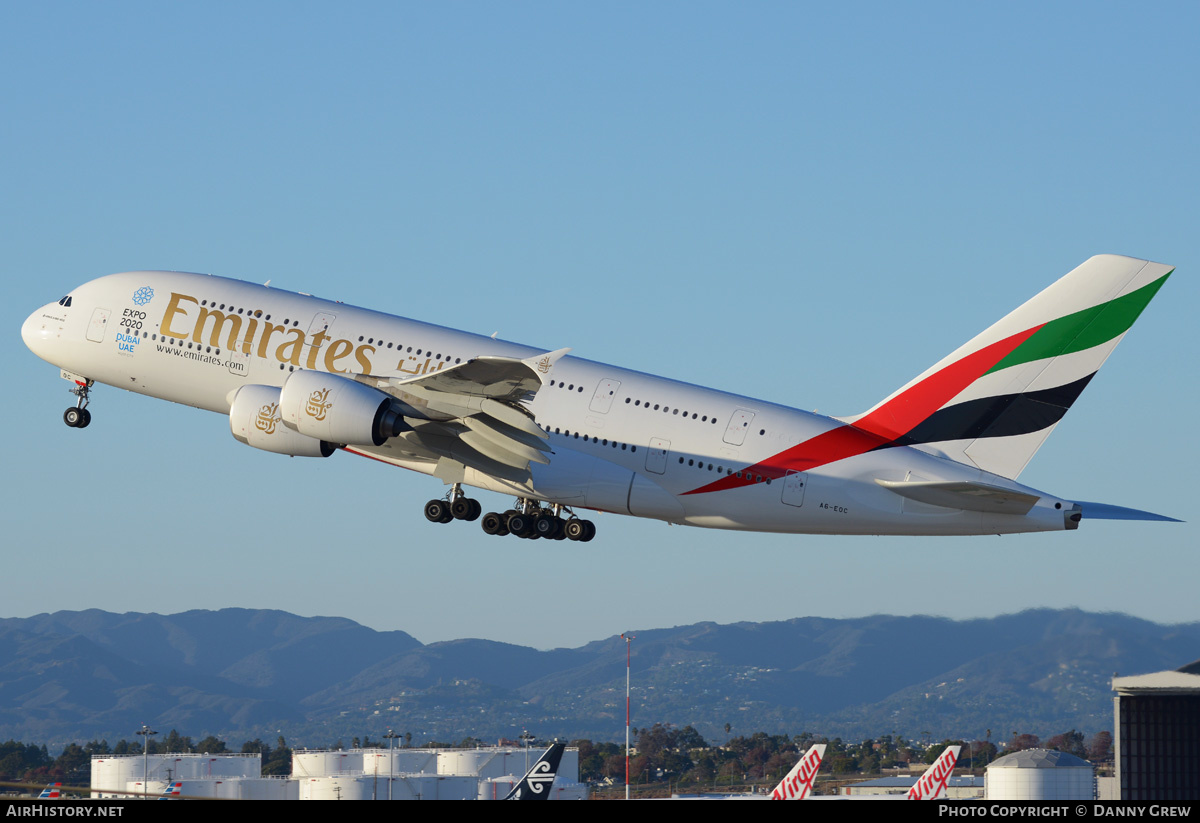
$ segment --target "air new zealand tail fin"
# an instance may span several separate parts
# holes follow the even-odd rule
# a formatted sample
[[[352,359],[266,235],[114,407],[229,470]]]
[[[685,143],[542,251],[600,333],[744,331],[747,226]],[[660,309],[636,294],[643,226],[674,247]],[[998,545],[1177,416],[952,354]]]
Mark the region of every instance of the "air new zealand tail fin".
[[[1018,476],[1172,272],[1171,266],[1115,255],[1094,256],[865,413],[843,420],[894,445],[931,444],[953,459],[1008,478]]]
[[[533,766],[523,778],[504,799],[509,800],[547,800],[565,748],[563,743],[554,743]]]

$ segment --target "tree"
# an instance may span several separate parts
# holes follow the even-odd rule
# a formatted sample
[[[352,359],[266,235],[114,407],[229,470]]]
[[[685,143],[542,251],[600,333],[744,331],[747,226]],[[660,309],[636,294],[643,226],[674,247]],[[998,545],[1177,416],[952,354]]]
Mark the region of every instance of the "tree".
[[[1074,729],[1052,737],[1046,743],[1046,748],[1069,753],[1081,758],[1086,758],[1083,735]]]
[[[278,736],[276,749],[270,751],[269,756],[264,753],[264,763],[262,769],[262,775],[290,775],[292,771],[292,762],[293,752],[287,745],[283,736]]]
[[[72,743],[67,745],[55,763],[55,767],[67,778],[74,782],[87,773],[90,767],[90,758],[79,744]]]
[[[1102,731],[1095,734],[1088,743],[1087,748],[1087,759],[1094,763],[1105,763],[1113,760],[1113,741],[1112,734],[1107,731]]]
[[[1022,734],[1018,734],[1014,731],[1012,739],[1009,744],[1008,749],[1011,752],[1020,751],[1038,747],[1040,743],[1040,739],[1038,736],[1026,733]]]
[[[197,743],[195,749],[198,753],[210,754],[227,753],[228,749],[225,742],[211,735],[209,735]]]
[[[151,744],[150,753],[178,753],[192,751],[194,750],[194,745],[190,737],[181,736],[174,728],[168,734],[161,742]]]
[[[995,745],[987,741],[980,741],[976,740],[971,742],[967,751],[960,755],[959,765],[963,766],[964,754],[968,765],[977,768],[984,766],[994,760],[997,754],[997,749]]]

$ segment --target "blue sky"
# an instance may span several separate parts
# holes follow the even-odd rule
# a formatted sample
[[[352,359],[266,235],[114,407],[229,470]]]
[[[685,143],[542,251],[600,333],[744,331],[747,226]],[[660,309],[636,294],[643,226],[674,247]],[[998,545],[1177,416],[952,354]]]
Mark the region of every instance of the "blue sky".
[[[356,3],[6,4],[0,7],[0,249],[11,394],[0,410],[9,437],[4,461],[5,617],[76,608],[162,612],[235,606],[349,617],[377,629],[404,629],[423,642],[477,636],[548,649],[663,625],[881,613],[986,616],[1037,606],[1116,610],[1166,622],[1196,621],[1197,338],[1198,7],[1194,4]],[[86,432],[62,426],[67,384],[19,342],[20,321],[81,282],[115,271],[168,267],[252,280],[514,340],[835,415],[860,412],[1085,259],[1106,251],[1173,263],[1179,269],[1021,479],[1057,495],[1164,511],[1189,524],[1089,523],[1073,534],[943,539],[781,536],[712,532],[602,515],[592,544],[488,539],[475,524],[429,525],[419,511],[440,482],[345,455],[314,462],[257,452],[234,442],[222,417],[100,387]],[[507,498],[482,493],[486,508],[503,508]]]

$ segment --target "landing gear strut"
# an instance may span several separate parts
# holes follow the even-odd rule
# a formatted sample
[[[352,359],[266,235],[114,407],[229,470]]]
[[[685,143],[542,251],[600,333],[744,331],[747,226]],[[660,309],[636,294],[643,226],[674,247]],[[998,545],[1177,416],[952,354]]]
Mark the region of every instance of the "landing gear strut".
[[[63,415],[64,422],[67,426],[75,428],[85,428],[91,423],[91,415],[87,408],[89,402],[90,388],[89,384],[76,383],[69,391],[78,397],[76,406],[68,408]]]

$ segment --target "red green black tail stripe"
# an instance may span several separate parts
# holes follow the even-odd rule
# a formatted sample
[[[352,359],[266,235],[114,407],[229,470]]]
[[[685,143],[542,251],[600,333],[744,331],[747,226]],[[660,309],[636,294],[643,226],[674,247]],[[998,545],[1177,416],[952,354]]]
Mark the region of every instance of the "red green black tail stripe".
[[[903,391],[851,425],[834,428],[749,467],[729,474],[684,494],[715,492],[782,477],[881,448],[987,437],[1004,437],[1036,432],[1058,423],[1094,375],[1095,371],[1067,384],[1042,390],[978,399],[946,407],[947,403],[982,376],[1018,365],[1081,351],[1107,343],[1128,330],[1174,270],[1128,294],[1020,332],[965,356]]]

